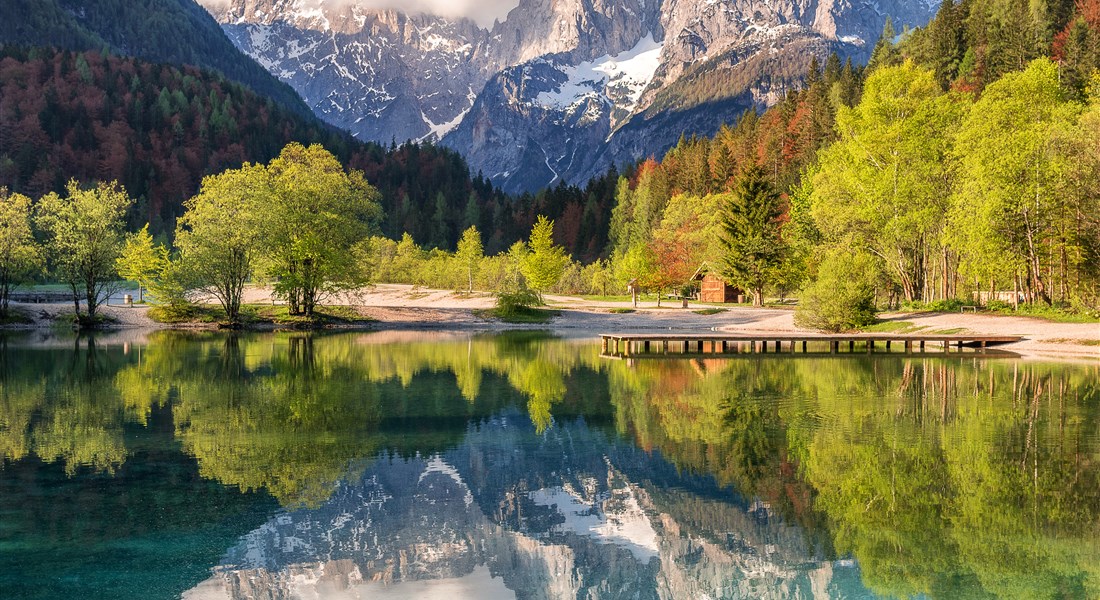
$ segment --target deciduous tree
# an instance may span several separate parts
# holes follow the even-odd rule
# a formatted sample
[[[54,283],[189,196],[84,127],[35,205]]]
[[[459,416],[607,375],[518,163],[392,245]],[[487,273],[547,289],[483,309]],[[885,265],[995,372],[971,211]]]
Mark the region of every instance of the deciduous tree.
[[[532,229],[528,244],[530,252],[522,261],[522,272],[529,286],[542,296],[543,292],[557,284],[569,262],[569,258],[562,247],[556,245],[553,240],[553,234],[554,222],[541,215]]]
[[[71,287],[75,312],[80,316],[80,293],[85,297],[87,319],[93,319],[99,307],[118,287],[116,262],[122,250],[124,235],[124,217],[133,202],[124,189],[116,183],[101,183],[90,189],[82,189],[76,181],[70,181],[66,189],[66,197],[51,193],[40,200],[37,223],[46,235],[48,251],[56,276]]]
[[[263,165],[248,165],[205,178],[199,193],[185,203],[187,211],[178,222],[176,242],[187,270],[191,274],[194,288],[218,298],[230,323],[239,325],[241,303],[245,284],[252,278],[262,247],[262,223],[264,212],[270,209],[264,202],[273,193]]]
[[[6,188],[0,188],[0,317],[7,317],[9,313],[9,300],[14,287],[26,281],[41,266],[41,252],[33,237],[32,228],[32,207],[30,198],[20,194],[9,194]]]

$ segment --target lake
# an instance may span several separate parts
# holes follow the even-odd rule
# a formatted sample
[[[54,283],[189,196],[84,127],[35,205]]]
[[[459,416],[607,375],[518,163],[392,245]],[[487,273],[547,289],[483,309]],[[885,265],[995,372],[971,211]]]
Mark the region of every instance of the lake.
[[[541,333],[486,335],[415,333],[222,335],[161,332],[144,339],[5,336],[0,345],[0,597],[106,599],[349,598],[1100,598],[1100,363],[1037,362],[990,354],[775,356],[618,361],[601,358],[598,339],[557,339]]]

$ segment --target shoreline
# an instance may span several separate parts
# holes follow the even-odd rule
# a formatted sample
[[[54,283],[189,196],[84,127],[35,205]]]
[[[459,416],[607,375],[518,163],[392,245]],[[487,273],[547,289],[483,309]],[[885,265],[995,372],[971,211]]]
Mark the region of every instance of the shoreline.
[[[494,298],[488,294],[463,294],[398,285],[379,285],[340,300],[342,306],[352,306],[367,321],[311,328],[271,323],[255,324],[241,329],[248,332],[297,331],[362,332],[403,331],[489,333],[511,331],[545,331],[565,337],[594,337],[602,333],[677,331],[714,331],[745,334],[797,334],[814,332],[794,325],[792,310],[783,308],[760,308],[695,304],[687,309],[665,306],[658,309],[653,302],[640,303],[635,311],[629,302],[597,301],[561,296],[547,296],[547,308],[560,313],[545,324],[518,324],[480,317],[477,313],[493,306]],[[1027,359],[1100,359],[1100,323],[1058,323],[1037,318],[971,313],[891,313],[881,315],[881,321],[912,329],[904,333],[925,334],[960,332],[979,335],[1024,337],[1023,341],[998,347]],[[103,333],[140,333],[166,330],[206,332],[227,331],[212,323],[160,324],[147,317],[148,307],[104,306],[101,313],[118,322],[96,330]],[[0,330],[11,332],[69,331],[56,321],[73,310],[71,304],[12,304],[13,308],[29,314],[33,323],[4,325]],[[269,293],[261,288],[250,288],[244,300],[252,304],[271,302]],[[716,308],[721,311],[705,315],[697,311]]]

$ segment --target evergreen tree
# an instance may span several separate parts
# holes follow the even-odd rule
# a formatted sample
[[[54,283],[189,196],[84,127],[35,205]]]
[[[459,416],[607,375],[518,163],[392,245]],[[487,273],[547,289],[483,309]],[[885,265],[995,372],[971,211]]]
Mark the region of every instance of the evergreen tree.
[[[752,167],[741,176],[728,197],[728,202],[723,210],[721,224],[725,249],[723,273],[729,282],[752,292],[755,306],[763,306],[764,288],[775,280],[778,268],[783,262],[785,247],[781,234],[780,219],[783,213],[779,195],[763,170],[758,167]]]

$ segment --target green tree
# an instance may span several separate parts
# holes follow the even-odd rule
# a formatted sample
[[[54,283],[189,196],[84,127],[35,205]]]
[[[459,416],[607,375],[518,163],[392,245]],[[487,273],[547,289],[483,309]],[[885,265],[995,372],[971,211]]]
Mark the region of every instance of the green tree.
[[[221,304],[231,324],[239,324],[241,303],[245,285],[253,276],[257,260],[262,250],[262,228],[263,214],[270,209],[265,203],[272,193],[269,179],[263,166],[246,164],[241,168],[204,178],[199,194],[185,202],[186,213],[179,219],[175,242],[180,251],[180,257],[191,279],[190,287],[216,298]]]
[[[954,198],[952,222],[973,271],[980,271],[983,263],[1004,265],[1012,278],[1022,272],[1029,298],[1051,303],[1051,290],[1044,258],[1058,253],[1064,241],[1058,222],[1065,213],[1065,186],[1069,154],[1061,142],[1075,126],[1082,107],[1068,100],[1060,84],[1057,65],[1045,58],[1034,61],[1025,71],[1011,74],[988,86],[980,100],[974,104],[958,132],[954,155],[959,161],[960,185]]]
[[[554,222],[549,220],[544,216],[540,215],[532,229],[528,244],[530,252],[523,260],[521,269],[524,277],[530,287],[538,293],[541,299],[543,292],[556,285],[570,261],[564,249],[554,243],[553,238]]]
[[[16,286],[26,281],[41,266],[41,252],[33,237],[32,228],[32,207],[30,198],[19,194],[9,194],[6,188],[0,188],[0,317],[6,318],[9,314],[9,304],[11,293]]]
[[[722,238],[725,251],[723,273],[729,281],[752,292],[755,306],[763,306],[764,288],[777,279],[778,270],[784,259],[785,245],[781,235],[780,219],[782,212],[779,195],[761,168],[753,166],[742,175],[727,198],[722,214]]]
[[[80,293],[84,295],[87,320],[94,319],[98,308],[118,287],[116,262],[122,250],[124,234],[124,217],[133,202],[124,189],[116,183],[100,183],[93,189],[81,189],[75,180],[68,183],[65,198],[53,193],[42,198],[39,204],[37,223],[46,235],[48,252],[58,279],[69,285],[72,292],[75,312],[80,316]]]
[[[144,301],[144,291],[155,286],[154,280],[160,276],[168,262],[169,256],[167,248],[161,245],[154,244],[152,237],[149,233],[148,223],[141,230],[126,237],[121,254],[117,261],[117,268],[120,275],[128,280],[139,283],[139,301]]]
[[[907,62],[900,66],[879,69],[868,78],[863,98],[855,108],[841,107],[836,118],[840,140],[821,152],[812,176],[811,211],[816,228],[829,247],[853,247],[877,255],[886,265],[907,301],[929,299],[933,288],[925,284],[931,265],[947,251],[941,236],[950,193],[950,132],[959,120],[960,105],[943,94],[932,73]],[[941,272],[941,283],[953,281],[949,275]]]
[[[463,234],[458,244],[455,257],[466,271],[468,279],[468,292],[473,293],[474,280],[480,263],[484,257],[484,253],[481,236],[476,226],[471,225]]]
[[[359,260],[355,248],[376,230],[382,216],[378,193],[358,171],[346,172],[338,159],[318,144],[307,147],[292,142],[267,168],[272,193],[263,210],[262,228],[265,247],[265,273],[275,280],[274,292],[289,301],[291,313],[312,317],[316,305],[334,294],[356,288],[366,283],[368,276],[363,269],[365,262]]]

